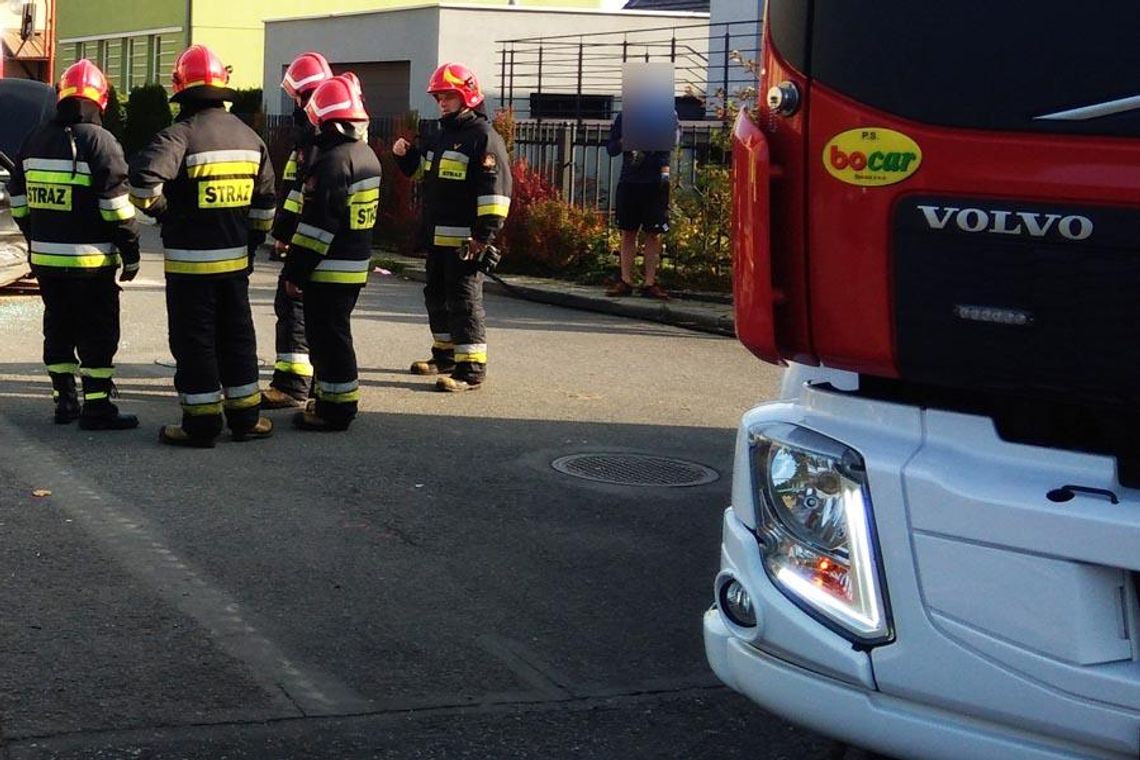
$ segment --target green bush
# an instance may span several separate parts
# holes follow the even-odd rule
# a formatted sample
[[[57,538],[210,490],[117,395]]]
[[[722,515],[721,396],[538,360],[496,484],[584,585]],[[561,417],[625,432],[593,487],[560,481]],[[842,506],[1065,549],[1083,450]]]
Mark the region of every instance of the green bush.
[[[692,186],[675,188],[671,196],[670,227],[665,239],[666,255],[663,274],[670,287],[715,290],[727,290],[731,288],[731,223],[732,189],[731,169],[727,165],[706,162],[698,164]]]
[[[123,138],[124,148],[129,157],[147,145],[157,133],[171,124],[173,119],[167,93],[161,85],[149,84],[131,89],[126,108],[127,120]]]
[[[122,141],[124,137],[125,121],[123,108],[118,96],[117,90],[112,86],[109,89],[107,105],[102,116],[102,123],[104,127],[114,135],[117,140]]]
[[[247,124],[260,133],[264,131],[265,117],[263,103],[263,92],[261,88],[235,89],[236,97],[230,107],[230,112],[239,117]]]

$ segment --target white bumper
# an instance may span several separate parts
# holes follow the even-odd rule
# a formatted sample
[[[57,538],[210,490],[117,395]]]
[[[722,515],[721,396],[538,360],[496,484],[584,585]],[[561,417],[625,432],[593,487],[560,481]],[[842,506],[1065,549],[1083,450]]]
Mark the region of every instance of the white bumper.
[[[728,685],[777,715],[849,743],[901,758],[1140,758],[1140,613],[1132,574],[1140,569],[1140,495],[1117,484],[1111,459],[1006,443],[998,439],[989,420],[874,401],[804,386],[792,400],[759,406],[745,416],[738,439],[731,508],[725,512],[721,567],[747,589],[759,618],[754,629],[738,629],[714,608],[703,617],[706,654],[715,674]],[[764,571],[757,542],[747,432],[756,423],[775,421],[802,425],[847,444],[864,456],[895,637],[891,643],[864,652],[805,613],[775,586]],[[1043,494],[1069,482],[1113,491],[1122,503],[1082,496],[1060,505],[1047,500]]]

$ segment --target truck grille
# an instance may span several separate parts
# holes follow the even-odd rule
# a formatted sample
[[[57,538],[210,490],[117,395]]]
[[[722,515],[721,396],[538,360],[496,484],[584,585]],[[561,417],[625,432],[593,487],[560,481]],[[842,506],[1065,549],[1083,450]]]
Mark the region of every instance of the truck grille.
[[[1140,210],[1133,209],[954,198],[909,196],[898,203],[893,216],[893,285],[896,343],[902,379],[962,388],[1009,390],[1072,401],[1082,397],[1108,403],[1133,403],[1140,398]]]

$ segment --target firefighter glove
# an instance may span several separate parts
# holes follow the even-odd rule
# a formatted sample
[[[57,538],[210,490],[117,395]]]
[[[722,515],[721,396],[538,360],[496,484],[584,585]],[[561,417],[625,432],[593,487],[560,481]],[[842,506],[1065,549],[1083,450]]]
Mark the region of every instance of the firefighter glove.
[[[490,274],[495,270],[501,259],[501,252],[494,246],[489,244],[484,245],[478,256],[476,265],[477,269],[485,274]]]

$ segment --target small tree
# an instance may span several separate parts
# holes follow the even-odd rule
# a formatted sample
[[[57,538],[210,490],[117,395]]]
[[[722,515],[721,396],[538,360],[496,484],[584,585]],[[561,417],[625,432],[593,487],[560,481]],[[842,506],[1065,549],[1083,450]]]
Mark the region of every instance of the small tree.
[[[173,118],[166,91],[160,84],[149,84],[131,89],[126,109],[127,121],[124,133],[124,146],[126,153],[130,156],[146,146],[157,133],[171,124]]]
[[[259,133],[263,133],[264,123],[263,92],[261,88],[235,89],[236,96],[230,108],[230,112],[237,116]]]
[[[120,102],[116,88],[112,85],[109,89],[108,102],[103,114],[102,119],[103,126],[115,136],[122,143],[124,136],[125,122],[123,108]]]

